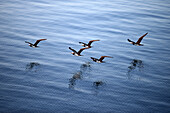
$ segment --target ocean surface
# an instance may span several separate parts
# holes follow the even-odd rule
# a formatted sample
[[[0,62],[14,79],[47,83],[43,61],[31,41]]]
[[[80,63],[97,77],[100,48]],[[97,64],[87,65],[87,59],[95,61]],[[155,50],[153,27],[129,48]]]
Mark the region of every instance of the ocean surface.
[[[20,113],[53,112],[86,113],[90,112],[97,113],[104,113],[108,112],[113,113],[170,113],[170,6],[170,0],[79,0],[4,0],[0,2],[0,113]],[[92,48],[83,51],[81,56],[73,56],[69,47],[78,50],[83,47],[78,42],[83,42],[88,43],[88,41],[97,39],[101,41],[92,42]],[[126,40],[129,39],[135,41],[148,31],[148,35],[141,42],[145,46],[134,46]],[[33,43],[38,39],[44,39],[48,39],[39,43],[37,48],[31,48],[24,42],[27,41]],[[103,63],[97,63],[92,61],[91,57],[99,58],[106,55],[114,58],[105,58]]]

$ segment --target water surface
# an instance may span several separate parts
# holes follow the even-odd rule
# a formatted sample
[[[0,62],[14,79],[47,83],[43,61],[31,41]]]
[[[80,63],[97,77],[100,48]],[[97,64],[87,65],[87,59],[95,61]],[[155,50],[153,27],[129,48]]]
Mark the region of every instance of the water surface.
[[[170,85],[170,47],[169,43],[170,17],[169,12],[170,0],[156,0],[152,1],[134,0],[135,1],[127,0],[84,0],[86,1],[70,0],[65,1],[59,0],[55,1],[35,0],[6,0],[0,2],[0,112],[117,112],[130,112],[128,113],[137,112],[147,113],[150,112],[170,112],[170,93],[169,89]],[[87,42],[94,39],[101,40],[93,43],[91,49],[85,50],[81,54],[85,56],[78,57],[71,55],[68,46],[78,50],[83,47],[77,42]],[[142,42],[145,46],[134,46],[127,42],[128,38],[135,41],[148,31],[148,34]],[[24,41],[29,41],[34,43],[37,39],[45,38],[48,40],[40,42],[39,48],[30,48]],[[112,56],[114,58],[106,58],[104,63],[99,64],[92,61],[90,57],[98,58],[104,55]],[[100,81],[103,83],[96,86],[95,83]]]

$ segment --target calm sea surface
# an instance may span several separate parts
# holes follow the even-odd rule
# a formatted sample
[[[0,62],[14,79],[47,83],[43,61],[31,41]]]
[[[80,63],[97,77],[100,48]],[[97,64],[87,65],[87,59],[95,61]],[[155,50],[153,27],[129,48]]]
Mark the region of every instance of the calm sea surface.
[[[26,0],[4,0],[0,2],[0,112],[28,112],[89,112],[99,112],[103,113],[107,112],[124,113],[166,113],[170,112],[170,6],[170,0],[78,0]],[[91,48],[82,52],[82,56],[78,57],[72,55],[68,47],[78,50],[83,47],[78,42],[87,42],[96,39],[101,40],[93,43]],[[148,31],[148,35],[142,40],[143,46],[133,46],[127,40],[128,38],[135,41]],[[34,43],[37,39],[45,38],[48,39],[39,43],[39,48],[31,48],[24,41],[29,41]],[[112,56],[114,58],[104,58],[105,63],[97,63],[92,61],[90,57],[98,58],[104,55]]]

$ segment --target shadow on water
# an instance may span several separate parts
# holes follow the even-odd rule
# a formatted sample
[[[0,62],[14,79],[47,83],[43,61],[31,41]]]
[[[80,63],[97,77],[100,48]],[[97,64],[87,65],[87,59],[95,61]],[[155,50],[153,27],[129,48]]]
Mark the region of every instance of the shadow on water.
[[[70,89],[74,89],[75,85],[76,87],[76,83],[78,80],[82,80],[84,77],[88,76],[91,70],[91,63],[89,62],[87,62],[85,63],[80,66],[80,70],[74,73],[72,77],[72,78],[69,79],[69,87]],[[104,84],[106,83],[101,80],[97,80],[99,81],[95,81],[91,84],[93,84],[94,92],[95,95],[98,95],[99,91],[99,87],[104,86],[102,85],[106,85]]]
[[[69,79],[69,88],[74,88],[75,84],[76,86],[76,81],[79,80],[83,78],[83,76],[88,75],[88,74],[91,69],[90,70],[91,67],[90,62],[86,62],[86,63],[81,65],[80,67],[80,71],[77,72],[73,74],[72,78]]]
[[[86,62],[86,63],[81,65],[80,68],[80,70],[85,71],[88,69],[92,69],[90,68],[91,66],[90,62]]]
[[[94,83],[93,81],[93,85],[96,89],[97,88],[100,86],[104,85],[104,82],[102,81],[95,81]]]
[[[77,72],[72,76],[73,77],[69,79],[69,88],[75,88],[73,87],[77,84],[76,83],[77,80],[82,78],[82,72],[80,71],[78,72]]]
[[[105,82],[101,81],[95,81],[94,83],[93,81],[94,93],[96,96],[99,94],[99,87],[104,86],[102,85],[106,85]]]
[[[134,59],[133,59],[131,63],[129,64],[131,64],[128,68],[128,72],[127,73],[128,79],[131,79],[132,77],[132,72],[136,70],[139,71],[141,71],[144,67],[142,60]]]
[[[40,64],[36,62],[31,62],[26,65],[26,69],[24,70],[36,72],[39,70]]]

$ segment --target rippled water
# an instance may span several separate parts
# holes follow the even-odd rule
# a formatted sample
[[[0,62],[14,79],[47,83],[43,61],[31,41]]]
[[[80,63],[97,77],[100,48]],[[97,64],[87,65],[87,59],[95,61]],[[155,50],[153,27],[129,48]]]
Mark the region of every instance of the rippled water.
[[[0,2],[0,112],[117,112],[130,112],[128,113],[137,112],[170,112],[170,47],[169,43],[170,19],[170,0],[152,0],[147,1],[139,0],[85,0],[69,0],[65,1],[61,0],[54,1],[38,0],[5,0]],[[71,47],[78,51],[81,47],[79,41],[87,42],[94,39],[100,39],[100,41],[92,43],[93,47],[81,53],[85,56],[78,57],[71,55],[68,47]],[[135,41],[146,32],[149,34],[144,38],[142,42],[145,46],[133,46],[127,40],[128,38]],[[24,41],[29,41],[34,43],[37,39],[45,38],[48,40],[40,42],[39,48],[30,48]],[[89,57],[94,57],[98,58],[103,55],[107,55],[115,58],[105,58],[105,63],[95,63]]]

